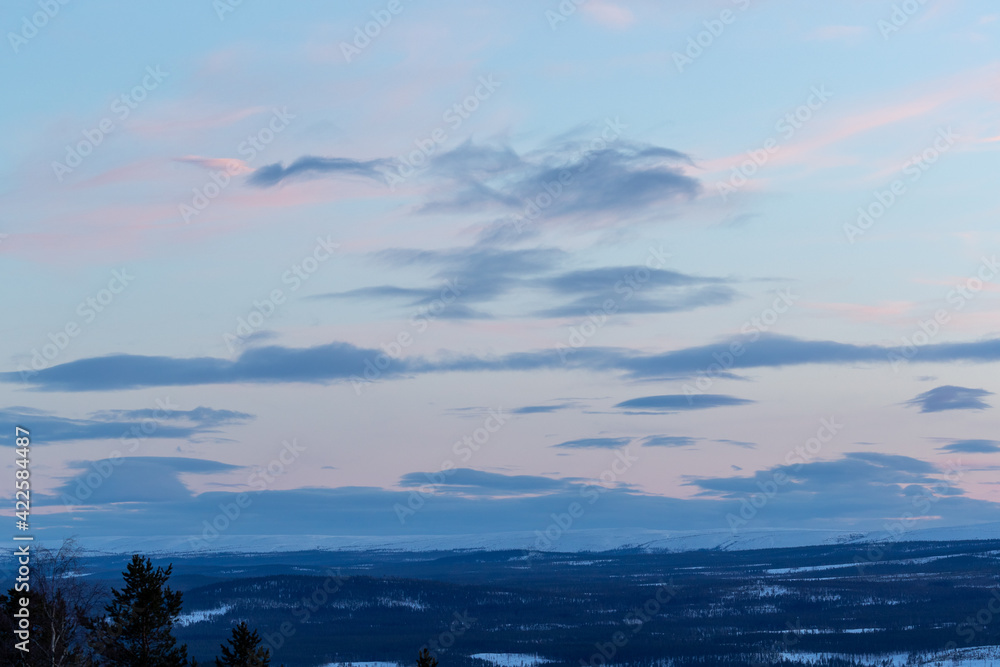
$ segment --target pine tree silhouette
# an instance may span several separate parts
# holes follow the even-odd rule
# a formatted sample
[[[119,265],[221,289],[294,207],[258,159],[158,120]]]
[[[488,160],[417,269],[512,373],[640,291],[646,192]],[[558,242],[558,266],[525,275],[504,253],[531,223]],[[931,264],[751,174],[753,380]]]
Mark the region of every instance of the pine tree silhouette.
[[[216,667],[270,667],[270,651],[261,645],[262,641],[256,630],[251,631],[246,622],[242,622],[232,630],[232,637],[228,640],[229,648],[224,644],[220,645],[222,656],[221,660],[218,656],[215,660]]]
[[[438,661],[430,653],[428,649],[424,648],[418,656],[417,663],[417,667],[437,667]]]
[[[89,624],[91,649],[99,658],[98,663],[110,667],[183,667],[188,666],[187,645],[176,646],[176,640],[172,633],[173,624],[181,611],[182,595],[166,586],[173,566],[154,568],[150,559],[135,555],[123,574],[124,586],[121,590],[112,589],[112,602],[105,606],[106,618],[95,620]]]

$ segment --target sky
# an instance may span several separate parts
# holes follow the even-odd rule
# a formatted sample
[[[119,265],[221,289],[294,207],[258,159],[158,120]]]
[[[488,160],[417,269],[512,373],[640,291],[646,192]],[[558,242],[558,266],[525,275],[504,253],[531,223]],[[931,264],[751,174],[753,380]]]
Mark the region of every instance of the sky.
[[[0,279],[5,287],[0,405],[6,476],[14,479],[14,426],[31,431],[32,527],[42,538],[175,535],[208,544],[218,535],[423,535],[543,530],[569,517],[566,529],[903,531],[995,521],[998,515],[1000,310],[995,160],[1000,143],[996,7],[985,0],[809,3],[774,0],[421,2],[289,3],[179,0],[168,4],[16,0],[0,8],[4,134],[0,138]]]

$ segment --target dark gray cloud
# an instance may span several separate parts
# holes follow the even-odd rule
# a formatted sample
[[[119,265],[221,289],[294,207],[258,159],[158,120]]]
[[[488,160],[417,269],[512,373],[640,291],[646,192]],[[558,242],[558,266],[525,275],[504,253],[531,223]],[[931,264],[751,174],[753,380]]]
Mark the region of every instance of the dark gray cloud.
[[[642,397],[628,400],[617,404],[615,407],[620,408],[640,410],[675,411],[684,411],[751,404],[755,401],[725,395],[709,394],[678,394],[674,395],[662,395]]]
[[[939,450],[954,453],[973,453],[971,454],[1000,452],[1000,441],[981,439],[968,439],[964,440],[957,440],[938,448]]]
[[[32,431],[40,442],[50,443],[89,440],[129,438],[139,436],[170,439],[189,439],[200,435],[217,432],[218,427],[245,423],[253,419],[253,415],[241,412],[200,407],[190,410],[175,410],[166,405],[165,409],[109,410],[91,413],[87,419],[72,419],[56,416],[49,412],[18,406],[0,409],[0,421],[20,425]],[[14,445],[13,435],[5,434],[0,437],[0,444]]]
[[[273,163],[259,168],[248,179],[249,184],[259,187],[270,187],[276,185],[285,180],[310,175],[314,176],[324,174],[361,176],[382,181],[383,177],[378,168],[388,165],[388,161],[380,159],[365,161],[361,161],[348,158],[305,156],[298,159],[286,167],[281,163]]]
[[[574,449],[586,449],[590,448],[597,449],[616,449],[628,445],[632,440],[632,438],[624,437],[601,437],[597,438],[588,438],[566,441],[552,446],[557,448]]]
[[[950,385],[944,385],[930,390],[921,394],[907,402],[907,405],[919,406],[922,413],[947,411],[948,410],[982,410],[992,407],[981,399],[987,396],[991,396],[992,392],[981,389],[968,388]]]

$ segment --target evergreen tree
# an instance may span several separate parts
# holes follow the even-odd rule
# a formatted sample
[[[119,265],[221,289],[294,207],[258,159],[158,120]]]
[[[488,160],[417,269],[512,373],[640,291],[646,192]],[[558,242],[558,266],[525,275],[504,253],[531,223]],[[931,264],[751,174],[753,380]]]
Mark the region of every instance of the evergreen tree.
[[[123,574],[124,586],[121,590],[112,589],[112,602],[105,606],[106,618],[94,620],[87,625],[91,633],[90,644],[99,664],[109,667],[185,667],[188,663],[186,645],[176,647],[176,640],[172,633],[174,622],[181,612],[182,595],[166,586],[173,566],[154,568],[150,559],[135,555]]]
[[[417,667],[437,667],[438,661],[432,656],[427,648],[424,648],[418,656],[417,663]]]
[[[246,622],[241,622],[232,631],[232,636],[228,641],[229,646],[221,645],[222,658],[215,658],[216,667],[270,667],[270,651],[261,645],[262,641],[256,630],[251,631]]]

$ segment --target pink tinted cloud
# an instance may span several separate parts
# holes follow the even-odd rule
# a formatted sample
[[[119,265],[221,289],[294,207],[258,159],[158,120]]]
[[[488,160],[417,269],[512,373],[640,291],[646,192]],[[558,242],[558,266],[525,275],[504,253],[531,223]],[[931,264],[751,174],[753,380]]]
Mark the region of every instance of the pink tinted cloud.
[[[635,22],[635,18],[632,12],[628,8],[603,0],[592,0],[582,6],[583,13],[590,19],[606,27],[619,30],[627,28]]]
[[[203,168],[210,171],[224,170],[231,174],[244,174],[251,173],[256,170],[247,164],[244,160],[233,158],[210,158],[193,155],[177,158],[174,161],[192,164]]]
[[[963,76],[951,77],[931,86],[932,92],[924,92],[897,103],[862,110],[830,119],[823,118],[823,106],[814,112],[814,118],[800,131],[811,133],[808,139],[798,141],[798,132],[787,140],[776,138],[779,148],[769,158],[766,166],[805,166],[813,169],[844,164],[844,157],[831,156],[828,151],[842,146],[845,142],[868,132],[929,115],[956,101],[967,101],[971,98],[981,98],[998,83],[1000,72],[996,66],[991,65],[967,73]],[[699,165],[709,173],[727,172],[747,159],[746,152],[703,162]],[[835,98],[837,91],[830,91]],[[813,123],[818,131],[812,130]]]
[[[262,106],[255,106],[219,113],[206,113],[199,115],[192,114],[189,110],[182,112],[171,112],[163,120],[153,120],[133,123],[130,129],[138,135],[159,137],[164,136],[176,137],[178,133],[189,132],[195,132],[230,127],[247,118],[262,113],[270,113],[272,109]]]

